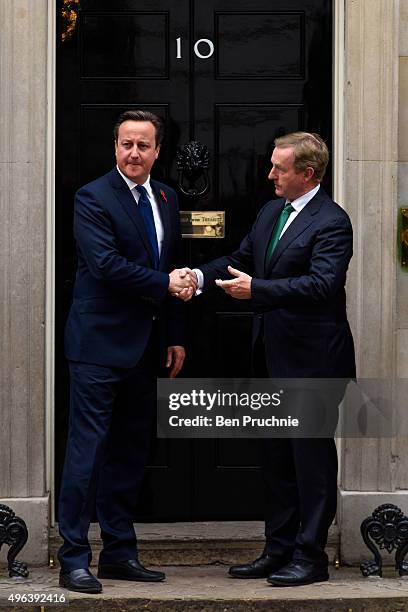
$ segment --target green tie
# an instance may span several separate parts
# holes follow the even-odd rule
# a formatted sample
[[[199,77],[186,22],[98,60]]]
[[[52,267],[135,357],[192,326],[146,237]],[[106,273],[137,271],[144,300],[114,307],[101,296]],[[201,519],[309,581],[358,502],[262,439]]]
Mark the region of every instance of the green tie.
[[[277,221],[273,230],[269,245],[268,246],[265,263],[266,263],[266,267],[269,265],[272,255],[277,245],[282,230],[286,223],[289,216],[294,210],[291,203],[287,203],[281,213]]]

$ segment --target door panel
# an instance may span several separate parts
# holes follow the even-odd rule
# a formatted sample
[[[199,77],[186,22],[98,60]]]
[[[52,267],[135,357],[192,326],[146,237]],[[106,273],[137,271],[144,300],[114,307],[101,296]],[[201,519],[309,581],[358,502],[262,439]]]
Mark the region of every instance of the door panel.
[[[113,126],[120,113],[130,108],[143,108],[159,114],[164,119],[168,136],[152,173],[155,178],[172,183],[170,172],[178,146],[190,138],[190,118],[188,73],[189,65],[187,59],[176,65],[175,53],[170,57],[169,23],[172,15],[172,25],[187,41],[189,18],[188,3],[177,0],[114,1],[94,2],[82,0],[75,30],[71,37],[61,42],[63,22],[59,20],[57,92],[57,161],[56,216],[57,251],[56,304],[56,493],[58,493],[65,449],[69,407],[68,374],[63,354],[63,329],[71,300],[75,266],[75,253],[72,235],[72,219],[74,194],[78,187],[109,171],[114,165]],[[137,519],[147,521],[189,519],[192,515],[192,453],[190,440],[154,442],[148,475],[145,480]]]
[[[116,79],[121,78],[142,79],[169,79],[169,16],[167,10],[160,13],[140,13],[92,14],[84,15],[81,24],[80,53],[81,63],[81,78],[87,78]],[[109,46],[105,43],[109,39]]]
[[[71,36],[60,39],[66,23],[59,19],[57,92],[56,305],[56,459],[58,475],[62,467],[68,415],[68,377],[62,349],[63,327],[71,299],[75,262],[72,234],[72,209],[74,192],[81,185],[108,171],[114,164],[112,128],[118,114],[129,108],[146,108],[164,117],[167,136],[152,176],[171,184],[179,193],[181,210],[225,210],[226,228],[225,239],[184,239],[185,264],[194,266],[234,250],[248,230],[262,205],[274,196],[273,185],[267,180],[274,137],[299,129],[320,132],[331,148],[332,73],[331,40],[332,0],[235,0],[232,7],[229,0],[81,0],[77,23]],[[262,517],[262,494],[257,443],[253,440],[167,440],[156,443],[140,508],[139,520],[253,519]],[[252,314],[250,303],[234,300],[219,290],[208,291],[189,305],[190,344],[183,376],[204,377],[241,377],[250,375]],[[207,146],[210,157],[210,189],[203,198],[190,198],[180,193],[175,159],[177,148],[194,139]],[[331,173],[329,169],[324,186],[330,193]]]
[[[208,0],[195,4],[195,40],[205,38],[214,41],[215,53],[205,61],[194,56],[194,135],[197,140],[207,145],[212,159],[212,183],[210,191],[197,205],[200,210],[226,210],[226,238],[208,246],[197,240],[191,247],[191,263],[195,264],[232,251],[246,233],[263,203],[274,196],[273,186],[267,179],[274,139],[285,133],[301,129],[319,132],[330,142],[331,89],[327,86],[330,80],[324,70],[330,49],[323,39],[330,41],[330,3],[322,1],[236,0],[232,11],[230,3],[220,0]],[[258,446],[248,440],[201,440],[195,462],[196,506],[202,517],[219,519],[233,516],[237,519],[261,518],[262,514],[262,485],[258,467]],[[197,376],[248,376],[250,372],[250,303],[234,300],[218,290],[207,296],[205,305],[193,304],[193,320],[201,324],[194,327],[192,372]],[[321,58],[310,56],[315,45],[320,46]],[[311,112],[320,96],[317,106],[322,112]]]
[[[303,12],[288,13],[280,12],[242,11],[226,12],[216,11],[215,16],[215,37],[217,41],[216,79],[257,79],[261,80],[273,78],[287,79],[302,78],[304,74],[303,53],[304,16]],[[280,51],[285,48],[285,54]]]

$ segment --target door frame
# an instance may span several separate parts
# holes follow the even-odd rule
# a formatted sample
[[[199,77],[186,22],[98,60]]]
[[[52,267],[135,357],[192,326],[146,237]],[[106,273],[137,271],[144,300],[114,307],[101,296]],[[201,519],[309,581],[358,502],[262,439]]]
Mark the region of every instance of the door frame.
[[[45,290],[46,306],[45,329],[45,347],[46,381],[45,413],[46,479],[46,488],[50,493],[50,525],[55,526],[55,436],[54,432],[55,420],[55,225],[55,160],[56,156],[55,143],[56,93],[56,28],[57,8],[55,0],[48,0],[47,87],[47,123],[46,206],[46,285]],[[343,203],[344,183],[344,111],[345,39],[345,0],[333,0],[333,61],[332,65],[333,77],[333,119],[332,124],[333,146],[333,196],[336,201]],[[336,440],[341,458],[341,440]]]
[[[56,156],[55,139],[56,93],[56,39],[57,33],[56,26],[57,6],[55,0],[48,0],[47,4],[48,20],[47,61],[47,103],[46,168],[46,243],[45,332],[45,412],[46,484],[46,489],[50,494],[50,525],[55,526],[55,435],[54,431],[55,421],[55,200],[55,160]]]

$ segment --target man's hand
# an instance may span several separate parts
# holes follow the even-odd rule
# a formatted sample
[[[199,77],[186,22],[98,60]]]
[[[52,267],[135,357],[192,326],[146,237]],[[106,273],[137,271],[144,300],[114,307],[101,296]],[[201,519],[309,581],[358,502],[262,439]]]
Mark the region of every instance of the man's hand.
[[[219,280],[219,279],[215,281],[218,287],[222,288],[226,293],[237,299],[251,299],[251,283],[252,277],[247,274],[236,269],[228,265],[228,272],[232,275],[237,277],[231,280]]]
[[[186,353],[183,346],[170,346],[167,350],[167,357],[166,366],[168,369],[171,365],[172,368],[169,374],[169,378],[175,378],[180,371],[183,365]]]
[[[189,268],[185,267],[186,268],[176,269],[169,274],[170,279],[169,288],[169,292],[174,296],[185,301],[191,299],[198,287],[197,275]]]

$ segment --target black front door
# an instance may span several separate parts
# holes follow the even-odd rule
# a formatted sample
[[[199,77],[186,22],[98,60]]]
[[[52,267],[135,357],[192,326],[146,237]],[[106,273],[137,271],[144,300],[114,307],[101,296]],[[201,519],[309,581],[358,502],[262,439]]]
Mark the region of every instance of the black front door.
[[[194,266],[233,250],[247,232],[259,208],[275,194],[267,179],[274,137],[299,129],[319,132],[331,146],[332,70],[331,43],[332,0],[165,0],[59,0],[57,92],[57,186],[56,199],[57,241],[56,314],[57,318],[56,403],[56,453],[57,475],[62,468],[68,408],[68,382],[62,347],[63,326],[70,302],[75,265],[72,232],[73,195],[79,186],[109,170],[114,164],[112,126],[119,113],[129,108],[145,108],[164,117],[168,135],[153,174],[179,191],[181,210],[225,211],[225,238],[185,239],[185,263]],[[168,441],[156,443],[140,509],[141,520],[253,519],[262,517],[262,489],[259,475],[257,449],[254,441]],[[190,347],[184,375],[198,377],[249,376],[251,317],[250,304],[228,298],[220,291],[211,291],[189,304]],[[177,148],[195,139],[208,147],[210,188],[204,198],[189,198],[180,192],[175,160]],[[325,187],[330,191],[330,172]],[[70,6],[75,10],[71,15],[65,10]]]

